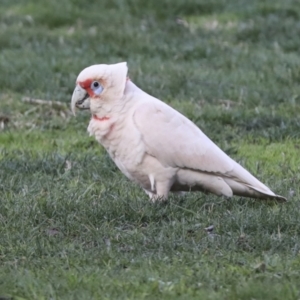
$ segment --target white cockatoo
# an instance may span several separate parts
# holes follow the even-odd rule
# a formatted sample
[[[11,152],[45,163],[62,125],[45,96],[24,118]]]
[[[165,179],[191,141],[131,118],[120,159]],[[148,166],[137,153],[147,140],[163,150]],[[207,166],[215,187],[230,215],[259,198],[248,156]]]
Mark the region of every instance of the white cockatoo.
[[[137,87],[127,76],[127,62],[108,65],[104,64],[88,66],[78,76],[71,102],[72,111],[75,115],[76,108],[89,109],[91,113],[91,118],[88,128],[88,132],[95,137],[98,142],[103,145],[116,165],[129,179],[139,184],[150,197],[152,201],[159,199],[167,199],[169,192],[190,191],[198,191],[209,192],[219,196],[230,197],[234,195],[265,199],[275,199],[285,201],[285,198],[274,193],[239,164],[229,157],[215,144],[192,122],[180,113],[163,102],[149,95]]]

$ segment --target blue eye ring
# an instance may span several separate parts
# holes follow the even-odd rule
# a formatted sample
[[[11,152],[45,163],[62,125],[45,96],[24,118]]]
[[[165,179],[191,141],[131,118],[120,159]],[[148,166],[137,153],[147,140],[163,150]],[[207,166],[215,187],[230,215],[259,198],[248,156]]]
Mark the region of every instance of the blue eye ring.
[[[90,87],[94,92],[96,95],[100,95],[101,94],[103,90],[103,86],[100,84],[101,83],[97,81],[93,81],[90,86]]]

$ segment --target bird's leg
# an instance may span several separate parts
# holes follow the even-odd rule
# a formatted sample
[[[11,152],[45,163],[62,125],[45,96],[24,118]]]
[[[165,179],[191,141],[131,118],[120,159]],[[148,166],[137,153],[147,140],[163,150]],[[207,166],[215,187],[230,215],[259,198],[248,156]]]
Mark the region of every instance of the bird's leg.
[[[152,200],[153,204],[155,202],[158,200],[164,200],[163,196],[158,195],[149,191],[145,189],[144,188],[145,193],[149,196],[151,202]]]
[[[154,203],[157,201],[163,201],[167,199],[167,198],[161,195],[156,194],[152,194],[154,195],[150,196],[150,200]]]
[[[171,185],[171,181],[164,181],[162,182],[156,182],[156,194],[151,193],[153,194],[150,197],[150,198],[152,202],[156,202],[157,200],[162,201],[167,199],[170,189]]]
[[[145,189],[144,190],[145,192],[149,197],[151,201],[152,197],[156,196],[155,195],[155,194]]]

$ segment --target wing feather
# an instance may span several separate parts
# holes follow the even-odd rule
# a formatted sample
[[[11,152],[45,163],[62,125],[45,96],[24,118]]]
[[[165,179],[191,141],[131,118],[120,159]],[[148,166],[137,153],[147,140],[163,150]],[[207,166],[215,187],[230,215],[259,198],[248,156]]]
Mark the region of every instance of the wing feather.
[[[229,157],[218,147],[193,123],[181,114],[161,101],[144,102],[138,106],[134,114],[134,121],[141,134],[146,147],[147,152],[160,160],[164,164],[169,166],[199,170],[205,172],[220,173],[225,174],[233,170],[234,166],[234,161]]]

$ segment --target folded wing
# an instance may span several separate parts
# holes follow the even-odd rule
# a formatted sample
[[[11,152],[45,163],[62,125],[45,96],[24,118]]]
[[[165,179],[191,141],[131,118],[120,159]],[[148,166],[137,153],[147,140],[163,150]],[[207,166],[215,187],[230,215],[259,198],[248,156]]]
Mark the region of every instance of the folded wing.
[[[144,101],[137,107],[133,117],[135,125],[140,132],[146,148],[147,153],[157,158],[163,165],[185,169],[215,177],[222,178],[231,189],[234,194],[243,196],[263,198],[275,198],[279,200],[286,200],[285,198],[275,194],[266,186],[258,180],[240,165],[233,160],[228,156],[216,145],[193,123],[181,114],[164,103],[157,99],[151,97],[148,101]]]

